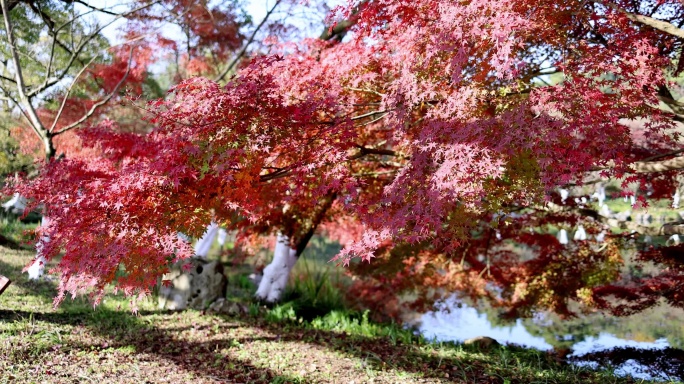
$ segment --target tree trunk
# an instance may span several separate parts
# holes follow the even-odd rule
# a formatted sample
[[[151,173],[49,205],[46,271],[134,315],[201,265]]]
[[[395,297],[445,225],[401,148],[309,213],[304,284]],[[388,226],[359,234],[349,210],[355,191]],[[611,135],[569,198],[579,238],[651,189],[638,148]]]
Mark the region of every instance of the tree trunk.
[[[218,224],[212,221],[203,235],[198,241],[195,245],[194,249],[196,256],[198,256],[206,259],[209,251],[219,231],[219,227]]]
[[[43,255],[43,251],[44,247],[50,240],[49,236],[41,236],[36,245],[36,256],[34,261],[32,265],[28,268],[27,272],[30,280],[34,280],[39,279],[43,276],[44,272],[45,265],[47,261]],[[49,218],[44,216],[42,217],[41,223],[41,227],[46,227],[49,223]]]
[[[278,234],[272,262],[264,269],[262,279],[256,292],[256,297],[261,300],[272,303],[280,300],[284,291],[291,271],[298,259],[297,250],[290,247],[289,237],[281,234]]]
[[[48,162],[55,156],[55,150],[52,138],[52,137],[46,130],[45,135],[42,139],[45,152],[45,157]]]
[[[282,234],[278,234],[273,261],[265,268],[255,296],[259,299],[272,303],[280,300],[285,289],[291,271],[299,258],[303,253],[310,240],[313,236],[318,226],[323,220],[328,210],[332,205],[337,195],[334,193],[325,198],[322,204],[314,211],[309,224],[305,232],[298,234],[294,248],[290,248],[290,238]]]

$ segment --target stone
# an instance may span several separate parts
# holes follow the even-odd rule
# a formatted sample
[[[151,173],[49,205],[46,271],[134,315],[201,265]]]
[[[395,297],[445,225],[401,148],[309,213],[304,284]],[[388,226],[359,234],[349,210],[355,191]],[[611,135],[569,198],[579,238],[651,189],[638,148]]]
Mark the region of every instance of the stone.
[[[29,280],[38,280],[42,278],[44,274],[45,264],[46,266],[47,261],[43,255],[43,251],[45,247],[50,241],[50,236],[43,234],[39,239],[36,245],[36,256],[34,261],[27,271],[29,276]],[[50,224],[50,219],[46,216],[41,217],[41,227],[43,230],[47,230]]]
[[[224,314],[235,316],[248,313],[248,308],[245,306],[235,302],[229,301],[224,298],[219,298],[209,306],[208,311],[213,313]]]
[[[603,206],[606,199],[605,188],[604,189],[603,185],[599,184],[596,193],[599,206]]]
[[[168,286],[161,285],[159,295],[159,307],[163,309],[180,310],[188,308],[204,310],[212,303],[220,298],[224,298],[227,284],[227,279],[224,273],[223,265],[216,261],[209,261],[200,257],[195,257],[180,261],[171,267],[171,271],[162,278],[171,282]]]
[[[629,211],[620,212],[615,214],[614,218],[620,221],[631,221],[632,219],[631,211],[627,210]]]
[[[568,240],[567,231],[564,229],[560,229],[557,235],[557,238],[560,243],[561,244],[566,245],[564,244],[568,244]]]
[[[641,223],[642,225],[649,226],[653,223],[653,216],[649,213],[645,213],[640,217]]]
[[[488,349],[494,346],[500,345],[496,340],[490,337],[484,336],[479,336],[477,337],[471,338],[464,341],[463,344],[469,346],[475,346],[481,349]]]
[[[605,217],[612,217],[613,213],[608,207],[607,205],[603,204],[601,206],[599,214]]]
[[[666,246],[676,246],[680,244],[680,239],[678,234],[673,234],[666,242]]]

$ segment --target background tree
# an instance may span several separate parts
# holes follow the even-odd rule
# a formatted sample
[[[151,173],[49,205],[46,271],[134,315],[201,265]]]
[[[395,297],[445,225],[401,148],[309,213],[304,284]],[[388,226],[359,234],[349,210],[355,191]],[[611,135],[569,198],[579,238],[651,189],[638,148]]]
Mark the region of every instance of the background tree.
[[[31,1],[3,1],[2,5],[3,19],[2,37],[7,42],[4,46],[1,90],[7,107],[18,112],[40,141],[45,156],[49,159],[55,155],[54,138],[64,134],[89,119],[119,91],[125,82],[140,82],[145,74],[146,66],[142,56],[135,55],[132,45],[127,49],[111,49],[101,32],[109,25],[151,5],[143,4],[118,13],[79,2],[80,7],[70,1],[35,2]],[[92,23],[91,14],[99,13],[111,16],[104,24]],[[81,85],[86,75],[94,78],[95,89]]]

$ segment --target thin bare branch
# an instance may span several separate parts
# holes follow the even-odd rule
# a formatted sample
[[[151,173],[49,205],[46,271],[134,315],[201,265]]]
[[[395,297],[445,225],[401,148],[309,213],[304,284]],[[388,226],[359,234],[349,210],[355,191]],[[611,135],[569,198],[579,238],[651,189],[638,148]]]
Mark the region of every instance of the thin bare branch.
[[[97,11],[106,14],[114,16],[118,16],[118,13],[111,11],[110,11],[105,8],[97,7],[87,3],[87,2],[80,0],[75,0],[74,2],[82,5],[94,11]]]
[[[31,90],[28,94],[29,97],[34,96],[44,91],[48,88],[62,80],[69,72],[74,63],[79,60],[78,58],[87,45],[91,41],[100,34],[102,30],[103,30],[118,20],[140,11],[160,2],[162,0],[158,0],[153,2],[137,7],[129,11],[119,14],[111,20],[98,28],[80,41],[78,45],[71,55],[69,61],[61,73],[50,79],[50,81],[41,85],[36,88]]]
[[[655,173],[676,170],[684,169],[684,156],[681,156],[666,160],[656,161],[651,161],[660,158],[670,156],[684,152],[684,149],[680,150],[677,150],[666,153],[653,156],[640,161],[635,162],[629,165],[629,167],[632,173]],[[590,168],[590,171],[593,172],[611,169],[615,167],[615,162],[611,160],[604,166]]]
[[[244,55],[249,47],[253,42],[258,32],[266,22],[271,15],[275,10],[282,0],[277,0],[271,9],[267,13],[264,18],[252,33],[246,42],[238,53],[235,57],[230,63],[215,79],[216,82],[223,80],[226,75],[233,69],[238,62]]]
[[[3,75],[0,75],[0,79],[11,82],[11,83],[16,84],[16,80],[10,78]]]
[[[594,1],[597,3],[618,11],[623,13],[628,19],[648,26],[676,37],[684,39],[684,29],[679,28],[668,22],[656,19],[648,16],[627,12],[627,11],[612,3],[605,1]]]
[[[80,119],[70,124],[63,128],[59,131],[53,133],[53,137],[63,133],[75,128],[92,116],[101,106],[105,104],[116,94],[127,78],[130,73],[133,57],[133,46],[129,50],[129,57],[127,69],[125,73],[121,79],[117,84],[113,90],[103,99],[93,105],[87,113],[83,115]],[[56,125],[56,119],[55,122]]]
[[[385,113],[380,116],[368,122],[361,124],[361,126],[365,126],[373,124],[385,118],[388,114],[389,113]]]
[[[20,113],[24,118],[27,122],[28,124],[38,136],[38,137],[42,139],[42,138],[39,132],[33,126],[29,117],[16,99],[12,97],[8,90],[7,90],[3,87],[0,84],[0,90],[5,93],[8,97],[4,97],[1,99],[8,101],[12,103],[19,109]]]
[[[31,125],[39,136],[43,139],[45,138],[41,133],[46,131],[40,120],[29,98],[25,92],[25,85],[22,72],[22,68],[14,38],[13,27],[9,18],[9,10],[6,3],[6,0],[0,0],[0,6],[2,10],[9,48],[15,68],[15,79],[20,105],[25,109],[30,121]]]
[[[678,149],[680,150],[676,150],[665,153],[652,156],[641,160],[643,162],[647,162],[656,160],[665,157],[673,156],[684,152],[684,149]]]
[[[75,77],[67,89],[59,108],[57,113],[49,130],[51,133],[55,128],[62,114],[70,93],[73,88],[80,77],[86,70],[100,55],[96,55],[83,67]]]

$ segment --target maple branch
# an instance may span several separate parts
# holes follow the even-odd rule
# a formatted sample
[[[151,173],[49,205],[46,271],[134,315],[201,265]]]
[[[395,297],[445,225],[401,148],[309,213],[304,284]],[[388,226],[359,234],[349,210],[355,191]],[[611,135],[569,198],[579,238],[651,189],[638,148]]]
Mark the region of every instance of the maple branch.
[[[275,10],[282,0],[277,0],[271,9],[267,13],[264,18],[252,33],[246,42],[238,53],[235,57],[229,64],[215,79],[216,82],[221,81],[234,67],[246,52],[248,47],[252,44],[258,32],[268,19]]]
[[[103,99],[93,105],[88,112],[84,115],[78,120],[65,127],[59,131],[53,133],[53,136],[59,135],[72,129],[76,127],[91,117],[98,108],[105,104],[116,94],[127,78],[130,72],[132,62],[133,58],[133,47],[130,47],[129,52],[129,58],[128,62],[127,69],[120,81],[116,85],[112,91]],[[56,125],[59,114],[53,123],[52,129]],[[64,100],[60,110],[60,114],[64,104]]]
[[[322,33],[319,37],[319,39],[327,41],[334,38],[341,42],[344,36],[356,23],[355,17],[363,6],[367,4],[369,0],[363,0],[357,5],[353,8],[350,18],[336,23],[330,27],[326,27]]]
[[[400,154],[395,151],[387,149],[371,148],[365,147],[360,145],[356,145],[357,148],[359,148],[359,152],[353,155],[347,157],[347,160],[350,161],[356,160],[370,154],[382,155],[395,156],[407,159],[411,157]],[[279,168],[275,171],[259,176],[260,181],[264,182],[290,176],[292,173],[293,168],[291,167]],[[272,167],[268,167],[268,168],[272,169]]]
[[[366,147],[359,145],[355,145],[359,150],[359,152],[351,156],[347,157],[347,160],[355,160],[363,157],[370,154],[382,155],[395,156],[399,156],[404,157],[392,150],[387,149],[371,148]]]
[[[671,156],[684,152],[684,148],[679,150],[675,150],[665,153],[656,155],[640,160],[644,162],[656,160],[660,158]]]
[[[351,175],[358,178],[363,177],[372,177],[376,178],[380,176],[396,174],[397,170],[395,169],[396,170],[384,171],[379,171],[369,172],[371,171],[363,172],[359,172]]]
[[[365,126],[373,124],[385,118],[389,113],[384,113],[380,116],[370,121],[361,124],[361,126]]]
[[[7,5],[7,9],[3,8],[1,9],[1,13],[3,13],[3,14],[14,9],[21,1],[22,0],[9,0],[8,4]]]
[[[676,157],[671,159],[658,161],[652,161],[660,158],[679,154],[684,152],[684,149],[667,152],[663,154],[655,155],[633,163],[629,165],[629,167],[633,173],[655,173],[675,170],[684,169],[684,156]],[[593,167],[588,171],[600,171],[610,169],[615,167],[615,162],[611,160],[605,166],[599,167]]]
[[[373,116],[379,114],[386,114],[394,110],[392,109],[387,110],[375,111],[370,112],[360,115],[352,117],[349,119],[353,121]]]
[[[45,78],[43,85],[48,84],[54,59],[55,47],[57,45],[67,52],[68,54],[73,55],[73,52],[61,41],[58,38],[59,31],[65,26],[73,22],[78,18],[83,16],[82,14],[77,17],[75,17],[65,23],[55,30],[56,23],[47,13],[43,11],[39,4],[34,5],[30,2],[29,7],[37,14],[38,14],[47,26],[49,30],[48,34],[52,36],[52,41],[50,49],[50,56],[46,67]]]
[[[650,173],[663,172],[673,170],[684,169],[684,156],[680,156],[668,160],[664,160],[655,162],[643,161],[636,162],[630,165],[630,168],[636,173]]]
[[[683,159],[679,158],[658,162],[652,161],[662,158],[684,153],[684,149],[674,150],[669,152],[651,156],[640,161],[632,164],[633,173],[654,173],[680,169],[684,168]],[[567,183],[560,186],[563,188],[568,188],[580,186],[584,186],[603,182],[611,178],[598,177],[586,181]],[[599,167],[594,167],[587,172],[596,172],[610,169],[616,166],[612,160],[607,166]]]
[[[371,93],[382,97],[385,95],[381,93],[373,90],[363,88],[345,87],[345,89],[353,91],[363,92],[367,93]]]
[[[313,236],[317,228],[324,218],[327,212],[333,204],[338,194],[334,192],[323,198],[323,203],[319,206],[317,212],[315,209],[313,216],[310,220],[310,225],[304,227],[307,229],[302,233],[293,236],[297,240],[295,246],[297,258],[303,253],[308,243]]]
[[[330,40],[335,37],[339,36],[343,36],[355,23],[348,19],[339,22],[335,24],[332,27],[326,28],[319,38],[319,39],[324,40]]]
[[[286,167],[274,172],[269,173],[264,175],[260,175],[259,178],[261,182],[264,182],[277,179],[288,176],[292,173],[290,168]]]
[[[668,22],[656,19],[648,16],[631,13],[612,3],[601,1],[594,1],[597,3],[612,9],[623,13],[628,19],[648,26],[676,37],[684,39],[684,29],[679,28]]]
[[[575,211],[584,216],[588,216],[611,227],[629,230],[642,235],[657,236],[668,236],[676,234],[684,234],[684,222],[679,221],[666,223],[659,228],[655,227],[644,226],[632,221],[622,220],[601,215],[597,210],[586,208],[562,206],[548,201],[544,207],[533,207],[537,210],[551,212],[564,212]]]

